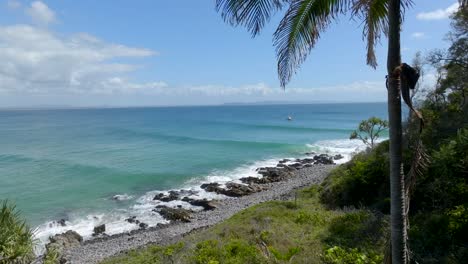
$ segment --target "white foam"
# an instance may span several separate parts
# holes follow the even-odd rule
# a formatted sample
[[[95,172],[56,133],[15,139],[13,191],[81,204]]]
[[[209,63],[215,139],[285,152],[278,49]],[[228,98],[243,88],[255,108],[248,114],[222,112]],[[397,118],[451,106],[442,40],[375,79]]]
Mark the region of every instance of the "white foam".
[[[360,152],[365,150],[368,146],[360,140],[337,139],[335,140],[326,140],[318,141],[312,144],[306,144],[312,150],[318,153],[326,153],[332,155],[340,154],[344,156],[344,158],[335,161],[335,163],[340,164],[348,162],[354,155]],[[380,143],[386,139],[379,139],[375,142]]]
[[[126,200],[130,200],[133,199],[133,196],[129,195],[125,193],[126,194],[118,194],[113,196],[112,199],[115,200],[122,201]]]
[[[159,223],[169,223],[157,213],[152,211],[157,205],[163,205],[175,208],[180,207],[196,211],[202,210],[203,207],[193,206],[186,202],[178,200],[167,202],[157,200],[153,200],[154,196],[160,193],[167,195],[169,190],[155,190],[146,193],[136,199],[134,204],[126,209],[118,209],[105,213],[101,213],[72,217],[66,222],[66,226],[62,226],[55,221],[46,223],[37,227],[35,234],[40,243],[36,249],[37,254],[43,253],[45,244],[48,243],[49,237],[58,234],[63,233],[69,230],[73,230],[80,234],[85,239],[91,239],[94,227],[102,224],[106,224],[106,234],[110,235],[127,232],[140,228],[135,223],[129,223],[124,220],[136,215],[136,219],[151,226],[155,226]],[[240,182],[240,178],[252,176],[253,177],[262,177],[255,169],[262,167],[275,167],[280,159],[286,158],[284,157],[262,160],[243,165],[231,170],[215,170],[204,177],[197,177],[187,181],[179,190],[185,190],[184,196],[195,199],[225,199],[226,196],[217,194],[213,192],[207,192],[199,186],[204,183],[217,182],[222,185],[231,181]],[[354,154],[367,148],[360,140],[338,139],[336,140],[326,140],[320,141],[307,145],[311,151],[319,153],[326,153],[332,155],[341,154],[345,158],[334,161],[339,164],[349,161]],[[133,196],[126,194],[113,195],[113,199],[120,201],[133,199]],[[288,163],[294,163],[296,157],[286,157],[292,161]]]

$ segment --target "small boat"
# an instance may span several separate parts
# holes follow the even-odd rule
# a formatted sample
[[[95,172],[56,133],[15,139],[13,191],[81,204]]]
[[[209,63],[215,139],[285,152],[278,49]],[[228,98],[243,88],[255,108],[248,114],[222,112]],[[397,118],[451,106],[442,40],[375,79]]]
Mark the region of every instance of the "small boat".
[[[287,118],[288,121],[291,121],[292,119],[291,115],[290,117],[289,115]]]

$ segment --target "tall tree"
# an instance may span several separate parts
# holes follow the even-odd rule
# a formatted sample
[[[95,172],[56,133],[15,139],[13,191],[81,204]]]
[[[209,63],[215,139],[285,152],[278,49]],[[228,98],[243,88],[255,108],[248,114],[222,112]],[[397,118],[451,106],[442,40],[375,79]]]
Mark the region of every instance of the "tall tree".
[[[388,50],[387,57],[388,87],[388,104],[390,147],[390,168],[391,228],[391,251],[392,263],[407,263],[408,258],[406,242],[406,225],[404,213],[406,209],[404,195],[404,178],[402,160],[402,128],[400,78],[400,74],[396,72],[396,68],[401,65],[400,32],[401,19],[400,12],[400,0],[389,0],[388,17],[389,30],[388,33]]]
[[[407,263],[404,207],[404,180],[402,168],[402,138],[400,74],[396,69],[401,65],[400,44],[400,34],[402,19],[402,12],[412,4],[412,0],[216,0],[216,8],[221,14],[224,20],[234,26],[245,26],[254,36],[258,34],[271,17],[279,11],[286,9],[285,14],[274,34],[274,45],[276,49],[278,62],[277,67],[281,85],[284,88],[315,45],[321,34],[327,29],[331,22],[346,12],[350,12],[353,17],[363,21],[363,38],[367,43],[367,64],[374,68],[377,67],[377,63],[374,49],[383,32],[388,35],[388,55],[387,60],[388,80],[388,105],[390,134],[391,184],[391,225],[392,263]],[[466,0],[461,0],[462,4]]]
[[[388,35],[387,74],[388,105],[390,144],[391,225],[392,263],[408,263],[408,254],[406,246],[405,199],[405,191],[402,161],[402,132],[401,97],[420,118],[419,113],[413,109],[408,87],[413,88],[419,76],[412,68],[405,64],[401,64],[400,34],[403,17],[405,9],[412,5],[412,0],[216,0],[216,8],[221,14],[224,20],[234,26],[245,26],[255,37],[274,14],[282,10],[286,10],[285,14],[273,36],[273,43],[276,49],[278,62],[277,66],[281,87],[285,87],[320,38],[320,34],[324,32],[333,21],[343,14],[350,12],[353,17],[362,21],[363,29],[362,35],[367,44],[367,64],[373,68],[378,67],[374,49],[382,34]],[[466,7],[468,0],[459,0],[460,7]]]

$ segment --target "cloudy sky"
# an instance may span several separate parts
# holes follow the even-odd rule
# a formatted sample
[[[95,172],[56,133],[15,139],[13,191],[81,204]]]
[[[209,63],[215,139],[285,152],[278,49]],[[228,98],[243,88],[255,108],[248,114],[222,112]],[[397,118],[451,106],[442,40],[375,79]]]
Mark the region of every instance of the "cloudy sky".
[[[14,0],[0,0],[0,107],[73,106],[126,106],[219,104],[229,102],[285,101],[297,102],[336,101],[343,102],[386,101],[386,93],[384,85],[386,44],[384,39],[377,51],[379,66],[376,71],[365,65],[365,45],[362,41],[360,22],[344,17],[330,26],[286,90],[279,89],[272,35],[283,13],[277,15],[259,37],[252,39],[244,28],[234,28],[224,23],[214,8],[214,1],[118,0],[50,0],[36,1]],[[444,36],[449,29],[450,22],[449,17],[457,8],[457,0],[415,0],[415,6],[407,11],[402,34],[403,60],[410,62],[417,51],[427,52],[435,48],[447,47]]]

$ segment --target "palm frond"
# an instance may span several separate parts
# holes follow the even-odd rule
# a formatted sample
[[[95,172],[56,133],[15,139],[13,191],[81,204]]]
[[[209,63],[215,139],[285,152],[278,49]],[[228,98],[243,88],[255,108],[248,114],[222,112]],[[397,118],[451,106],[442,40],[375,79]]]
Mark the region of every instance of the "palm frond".
[[[382,34],[382,33],[386,34],[388,30],[388,19],[387,15],[388,11],[388,0],[358,0],[353,3],[352,10],[352,14],[353,18],[357,17],[362,20],[363,26],[363,40],[366,41],[367,47],[367,64],[375,69],[377,66],[377,60],[375,54],[375,48]]]
[[[290,5],[284,17],[281,21],[274,35],[274,45],[276,49],[278,61],[278,70],[281,86],[284,88],[311,50],[315,45],[321,34],[328,26],[332,20],[336,18],[338,14],[343,13],[348,6],[349,0],[292,0]]]
[[[222,18],[228,23],[234,26],[240,25],[246,27],[251,32],[252,36],[256,36],[270,19],[277,11],[281,10],[284,5],[290,2],[287,0],[216,0],[216,10],[221,13]]]

